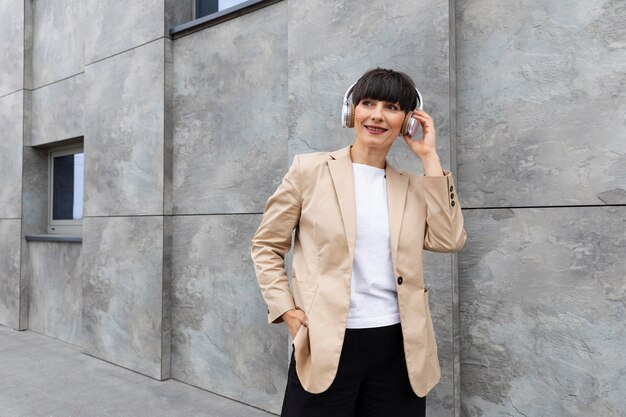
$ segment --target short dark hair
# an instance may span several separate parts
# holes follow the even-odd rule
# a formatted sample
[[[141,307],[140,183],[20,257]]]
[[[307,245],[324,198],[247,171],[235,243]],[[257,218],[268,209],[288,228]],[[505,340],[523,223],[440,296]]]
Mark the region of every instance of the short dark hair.
[[[371,99],[396,103],[397,102],[402,110],[406,112],[414,110],[417,106],[417,94],[415,88],[415,84],[409,76],[402,72],[396,71],[389,69],[376,68],[368,71],[362,75],[355,85],[352,91],[352,100],[355,107],[363,99]]]

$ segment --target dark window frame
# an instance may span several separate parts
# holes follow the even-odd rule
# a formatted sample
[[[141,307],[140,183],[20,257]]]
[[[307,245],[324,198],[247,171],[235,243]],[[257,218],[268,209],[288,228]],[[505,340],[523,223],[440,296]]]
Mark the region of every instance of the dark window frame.
[[[221,11],[204,16],[182,24],[170,29],[170,36],[174,39],[176,39],[218,24],[235,18],[245,14],[250,13],[283,0],[247,0],[237,5]],[[193,6],[195,17],[196,7],[195,0]]]

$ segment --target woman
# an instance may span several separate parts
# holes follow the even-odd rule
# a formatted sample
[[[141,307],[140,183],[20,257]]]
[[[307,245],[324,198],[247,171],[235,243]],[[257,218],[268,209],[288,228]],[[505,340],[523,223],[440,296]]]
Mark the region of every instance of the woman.
[[[411,79],[404,73],[379,68],[365,73],[352,88],[352,106],[347,113],[355,130],[353,145],[337,151],[297,155],[278,189],[268,200],[261,223],[252,241],[252,255],[258,280],[268,309],[268,322],[273,323],[285,322],[293,339],[294,349],[281,416],[363,417],[388,415],[396,417],[425,415],[425,395],[439,381],[440,371],[422,268],[422,249],[448,253],[460,250],[467,239],[451,173],[442,170],[436,150],[436,134],[432,117],[417,107],[419,95]],[[415,118],[422,128],[422,138],[416,141],[406,133],[404,139],[412,153],[422,161],[425,176],[420,176],[396,171],[385,159],[397,136],[407,132],[405,118]],[[290,248],[294,229],[295,233],[291,289],[283,259]]]

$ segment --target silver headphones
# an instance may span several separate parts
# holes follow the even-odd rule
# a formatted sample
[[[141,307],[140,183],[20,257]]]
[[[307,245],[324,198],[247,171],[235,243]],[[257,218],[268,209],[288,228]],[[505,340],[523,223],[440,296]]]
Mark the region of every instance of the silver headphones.
[[[342,127],[353,128],[354,126],[354,105],[349,102],[349,98],[356,83],[356,82],[349,87],[344,96],[342,111]],[[419,121],[413,117],[413,110],[407,114],[400,131],[400,135],[407,135],[411,137],[416,133],[420,125]],[[419,90],[416,87],[418,105],[415,109],[423,110],[423,101],[422,96]]]

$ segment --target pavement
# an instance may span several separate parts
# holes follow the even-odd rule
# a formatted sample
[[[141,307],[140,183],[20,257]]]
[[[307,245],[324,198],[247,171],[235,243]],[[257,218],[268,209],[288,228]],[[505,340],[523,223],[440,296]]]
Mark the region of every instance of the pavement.
[[[269,417],[275,415],[172,379],[160,381],[82,353],[80,348],[32,331],[16,331],[0,325],[0,417],[201,417]]]

